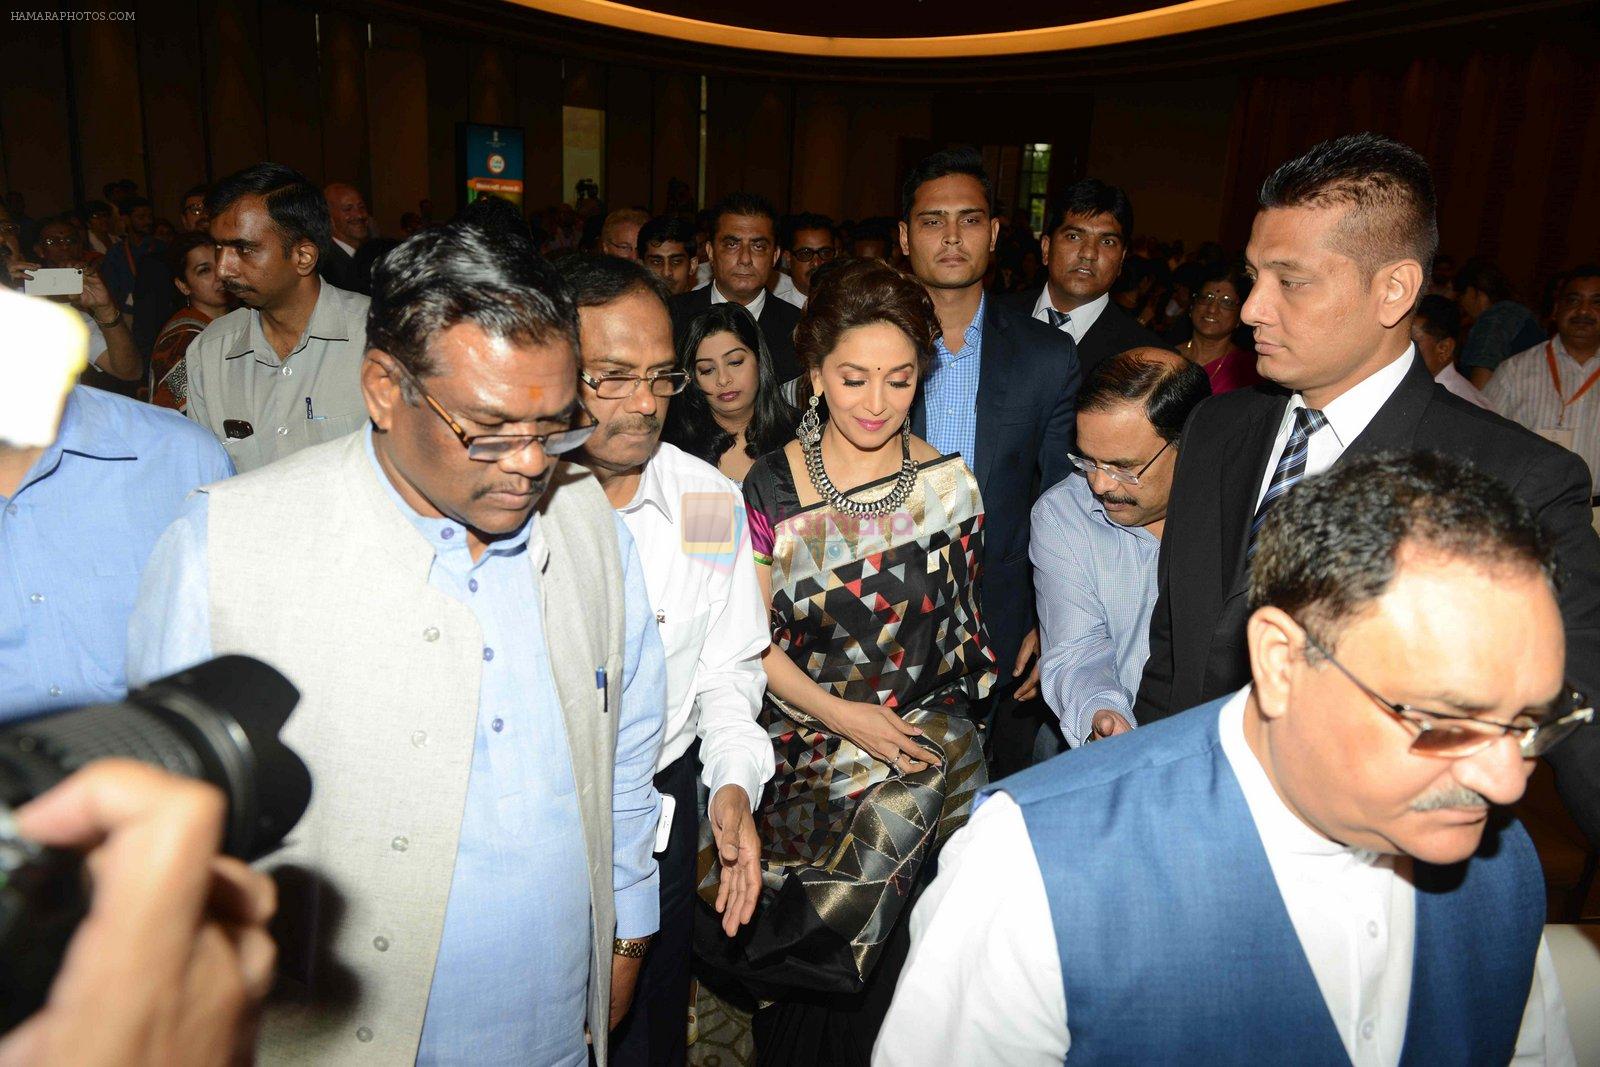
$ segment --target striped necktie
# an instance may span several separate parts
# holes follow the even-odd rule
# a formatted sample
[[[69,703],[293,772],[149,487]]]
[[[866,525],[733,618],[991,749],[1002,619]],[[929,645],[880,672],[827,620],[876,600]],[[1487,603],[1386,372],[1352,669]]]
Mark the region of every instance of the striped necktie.
[[[1287,440],[1270,482],[1252,521],[1246,559],[1253,558],[1256,549],[1257,537],[1267,515],[1278,500],[1303,479],[1308,458],[1310,437],[1327,425],[1326,416],[1319,410],[1302,407],[1295,410],[1295,424]]]
[[[1068,324],[1071,320],[1070,313],[1061,312],[1054,308],[1047,306],[1046,311],[1050,325],[1056,329],[1066,330]]]

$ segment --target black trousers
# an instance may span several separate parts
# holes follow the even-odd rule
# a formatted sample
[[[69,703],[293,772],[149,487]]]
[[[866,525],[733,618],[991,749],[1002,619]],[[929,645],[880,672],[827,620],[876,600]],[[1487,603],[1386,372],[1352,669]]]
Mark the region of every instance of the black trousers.
[[[695,877],[699,818],[697,784],[699,742],[657,774],[653,782],[661,795],[675,797],[676,804],[667,849],[656,856],[660,872],[660,928],[644,959],[629,1014],[612,1034],[610,1042],[610,1062],[625,1067],[681,1067],[686,1061],[690,984],[691,946],[695,901]]]
[[[1022,771],[1059,750],[1041,753],[1039,740],[1041,731],[1047,731],[1057,718],[1041,697],[1019,702],[1014,698],[1018,679],[1007,678],[1003,690],[997,685],[996,692],[991,695],[986,748],[990,780],[996,781]]]

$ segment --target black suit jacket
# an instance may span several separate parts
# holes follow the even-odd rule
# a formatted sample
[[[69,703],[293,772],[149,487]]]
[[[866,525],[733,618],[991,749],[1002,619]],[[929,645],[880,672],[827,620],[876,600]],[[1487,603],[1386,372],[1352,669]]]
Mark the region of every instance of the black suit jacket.
[[[779,383],[787,382],[801,374],[792,337],[800,318],[799,309],[769,292],[766,297],[758,323],[773,360],[775,375]],[[673,298],[670,305],[674,329],[675,347],[681,352],[684,338],[692,318],[711,307],[711,284]]]
[[[362,291],[357,288],[353,258],[338,245],[330,240],[328,250],[320,256],[318,264],[319,273],[323,279],[337,288],[352,292]]]
[[[1072,467],[1068,455],[1074,445],[1075,407],[1080,376],[1072,337],[990,300],[985,303],[976,409],[975,474],[985,509],[984,553],[979,587],[981,612],[999,662],[1001,684],[1008,683],[1021,640],[1034,625],[1034,590],[1029,557],[1030,511],[1038,495],[1065,477]],[[926,433],[925,390],[920,388],[913,409],[913,431],[921,437]]]
[[[1082,376],[1085,381],[1101,363],[1113,356],[1136,347],[1172,348],[1155,333],[1142,325],[1114,302],[1109,302],[1077,344],[1077,355]],[[1042,291],[1042,286],[1029,291],[1004,295],[1000,301],[1010,308],[1030,317]]]
[[[1205,401],[1195,410],[1183,434],[1158,565],[1158,597],[1151,620],[1149,656],[1135,709],[1139,722],[1146,723],[1188,709],[1244,686],[1250,679],[1245,640],[1248,570],[1245,557],[1249,524],[1289,397],[1259,389],[1242,389]],[[1600,686],[1600,541],[1592,526],[1589,474],[1581,458],[1500,417],[1473,406],[1436,385],[1419,358],[1345,455],[1392,450],[1437,451],[1462,458],[1503,481],[1534,514],[1554,544],[1562,575],[1560,603],[1566,627],[1568,676],[1582,691],[1593,695]],[[1593,840],[1600,839],[1600,728],[1588,727],[1552,751],[1551,761],[1569,808]]]

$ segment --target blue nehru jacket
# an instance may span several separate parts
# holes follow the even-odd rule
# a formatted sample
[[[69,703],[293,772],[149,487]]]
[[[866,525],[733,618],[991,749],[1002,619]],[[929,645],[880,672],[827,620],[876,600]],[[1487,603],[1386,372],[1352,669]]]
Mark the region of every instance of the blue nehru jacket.
[[[40,454],[11,497],[0,496],[0,721],[50,709],[121,698],[125,692],[124,666],[128,623],[144,567],[158,538],[179,512],[187,495],[198,487],[233,475],[232,462],[212,435],[174,412],[80,385],[68,395],[56,441]]]
[[[1071,1059],[1092,1063],[1227,1063],[1348,1064],[1349,1060],[1288,914],[1240,785],[1220,743],[1221,699],[1116,739],[1057,757],[994,786],[1018,803],[1043,877],[1070,1007]],[[1481,847],[1470,860],[1444,867],[1413,861],[1416,906],[1412,988],[1401,1064],[1506,1064],[1513,1052],[1531,985],[1545,910],[1543,876],[1530,840],[1518,823],[1492,821]],[[1110,920],[1091,901],[1116,901]]]

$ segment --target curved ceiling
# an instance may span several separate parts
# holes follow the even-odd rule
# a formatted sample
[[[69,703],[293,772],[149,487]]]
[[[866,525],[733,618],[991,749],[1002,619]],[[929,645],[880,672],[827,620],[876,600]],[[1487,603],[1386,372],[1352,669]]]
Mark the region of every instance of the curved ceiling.
[[[832,0],[771,5],[755,0],[645,0],[633,5],[607,0],[514,0],[519,6],[618,29],[706,45],[825,58],[918,59],[1014,55],[1106,46],[1202,30],[1340,3],[1345,0],[1197,0],[1157,6],[1135,0],[1075,0],[1070,6],[1074,21],[1062,25],[1063,5],[1035,0],[1015,0],[1000,10],[964,0],[877,0],[849,4]]]

